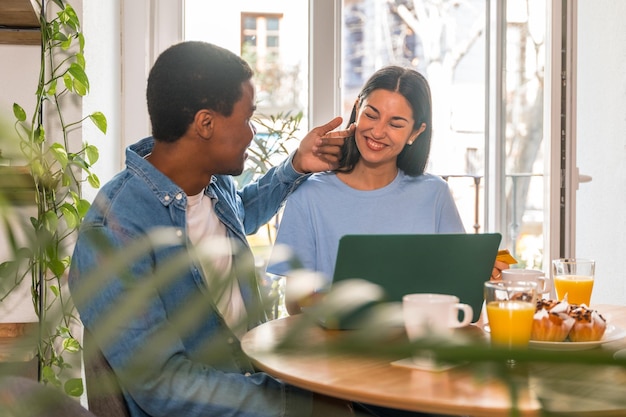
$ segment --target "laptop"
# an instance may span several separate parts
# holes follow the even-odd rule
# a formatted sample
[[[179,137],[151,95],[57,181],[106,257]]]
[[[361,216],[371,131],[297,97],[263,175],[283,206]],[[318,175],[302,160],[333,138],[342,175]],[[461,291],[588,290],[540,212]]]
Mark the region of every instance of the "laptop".
[[[483,283],[490,278],[501,240],[501,233],[485,233],[481,234],[422,234],[388,235],[347,235],[340,238],[334,275],[330,293],[336,288],[349,284],[354,290],[343,292],[353,299],[343,303],[355,305],[355,298],[362,297],[362,304],[348,313],[327,312],[320,322],[324,327],[338,329],[356,328],[366,312],[374,306],[384,303],[394,303],[400,305],[403,295],[410,293],[439,293],[456,295],[460,298],[460,302],[468,304],[473,308],[473,322],[478,320],[482,309],[483,299]],[[377,294],[374,290],[377,286],[383,291]]]

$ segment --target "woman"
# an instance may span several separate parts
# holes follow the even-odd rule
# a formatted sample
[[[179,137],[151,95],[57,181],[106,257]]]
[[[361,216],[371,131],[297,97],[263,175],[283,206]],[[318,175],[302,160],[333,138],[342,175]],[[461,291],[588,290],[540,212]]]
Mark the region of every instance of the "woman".
[[[354,135],[346,139],[338,168],[334,171],[314,174],[288,198],[267,272],[285,276],[295,266],[323,273],[326,282],[320,283],[320,288],[329,284],[334,270],[337,250],[340,238],[347,234],[466,233],[447,183],[441,177],[425,173],[432,136],[432,109],[430,89],[427,80],[415,70],[390,65],[375,72],[364,86],[355,103],[348,125],[356,124]],[[380,417],[425,416],[428,414],[407,412],[356,403],[358,410]],[[304,300],[299,296],[291,297],[288,283],[286,305],[290,315],[298,312]],[[280,251],[286,244],[300,264],[288,261],[280,261]],[[299,289],[298,294],[307,294],[307,290]]]
[[[345,234],[466,233],[447,183],[439,177],[425,172],[432,136],[432,109],[430,89],[427,80],[415,70],[396,66],[387,66],[374,73],[364,86],[355,103],[348,125],[355,124],[356,128],[353,136],[346,139],[339,166],[336,171],[314,174],[288,198],[268,270],[271,274],[284,275],[296,266],[323,273],[327,284],[331,281],[339,240]],[[281,260],[280,250],[283,245],[289,247],[299,264]]]

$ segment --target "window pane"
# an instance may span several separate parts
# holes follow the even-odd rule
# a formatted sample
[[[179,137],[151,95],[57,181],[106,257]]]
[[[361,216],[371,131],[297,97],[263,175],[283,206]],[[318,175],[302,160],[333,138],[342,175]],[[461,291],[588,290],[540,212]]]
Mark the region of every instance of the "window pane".
[[[267,22],[266,26],[268,31],[275,31],[279,30],[279,19],[277,18],[273,17],[271,18],[267,18],[266,22]]]
[[[279,45],[279,37],[277,36],[267,36],[267,47],[278,47]]]
[[[246,16],[243,20],[243,25],[244,29],[247,29],[256,30],[257,25],[257,21],[256,17],[250,16]]]
[[[545,7],[540,2],[523,0],[507,0],[506,44],[505,49],[506,127],[505,131],[506,145],[505,150],[506,224],[505,243],[513,252],[522,267],[540,269],[544,268],[543,261],[544,181],[543,142],[543,71],[545,59]]]
[[[244,35],[243,40],[243,44],[246,45],[252,46],[256,46],[256,35]]]

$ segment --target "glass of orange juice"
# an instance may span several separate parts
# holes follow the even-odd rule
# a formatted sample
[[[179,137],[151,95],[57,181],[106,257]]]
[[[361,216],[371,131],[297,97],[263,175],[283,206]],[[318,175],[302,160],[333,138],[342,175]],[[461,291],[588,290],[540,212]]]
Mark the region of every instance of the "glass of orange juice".
[[[490,335],[492,345],[508,347],[526,347],[530,339],[538,291],[536,281],[488,281],[484,285],[484,294],[486,306],[487,318],[489,323]]]
[[[594,282],[595,272],[595,260],[572,258],[557,259],[552,261],[553,273],[553,278],[556,295],[559,300],[564,300],[567,296],[567,302],[571,304],[584,304],[589,306]]]

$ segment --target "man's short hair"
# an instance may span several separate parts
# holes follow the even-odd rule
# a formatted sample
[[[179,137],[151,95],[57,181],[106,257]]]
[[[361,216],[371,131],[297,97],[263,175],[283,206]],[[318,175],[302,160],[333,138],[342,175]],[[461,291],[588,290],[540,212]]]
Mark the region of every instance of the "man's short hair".
[[[188,41],[171,46],[158,57],[150,72],[147,87],[147,104],[152,127],[152,133],[156,140],[172,142],[183,136],[198,111],[202,109],[213,110],[229,117],[233,110],[234,105],[242,96],[242,83],[252,78],[253,72],[248,63],[235,54],[225,49],[206,42],[196,41]]]

